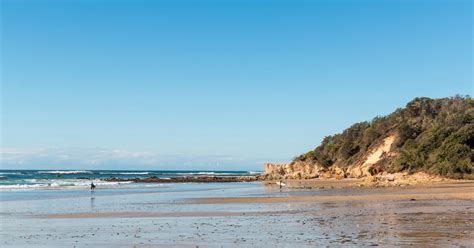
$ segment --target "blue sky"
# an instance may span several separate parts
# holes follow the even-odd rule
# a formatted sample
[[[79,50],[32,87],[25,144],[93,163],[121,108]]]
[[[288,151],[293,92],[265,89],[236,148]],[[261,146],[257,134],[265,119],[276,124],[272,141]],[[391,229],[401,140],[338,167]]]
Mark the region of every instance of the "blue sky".
[[[389,113],[417,96],[442,97],[458,94],[473,94],[472,56],[472,1],[448,0],[348,1],[237,1],[231,0],[175,1],[37,0],[2,0],[1,67],[1,143],[3,168],[174,169],[260,169],[264,161],[285,161],[318,145],[324,136],[339,132],[354,123]]]

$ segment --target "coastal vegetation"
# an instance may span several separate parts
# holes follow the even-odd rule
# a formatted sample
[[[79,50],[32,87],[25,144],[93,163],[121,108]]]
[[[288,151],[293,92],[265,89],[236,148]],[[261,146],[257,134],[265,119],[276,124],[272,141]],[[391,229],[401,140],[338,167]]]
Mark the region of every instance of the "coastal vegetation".
[[[395,141],[390,148],[390,154],[384,153],[371,169],[376,173],[384,171],[391,173],[400,172],[423,172],[453,178],[471,178],[474,171],[474,101],[470,96],[455,96],[450,98],[432,99],[424,97],[416,98],[408,103],[406,107],[398,109],[389,115],[376,117],[371,121],[356,123],[341,133],[325,137],[319,146],[312,150],[295,158],[293,162],[304,162],[327,168],[332,166],[347,167],[361,162],[373,148],[379,146],[387,136],[395,136]]]

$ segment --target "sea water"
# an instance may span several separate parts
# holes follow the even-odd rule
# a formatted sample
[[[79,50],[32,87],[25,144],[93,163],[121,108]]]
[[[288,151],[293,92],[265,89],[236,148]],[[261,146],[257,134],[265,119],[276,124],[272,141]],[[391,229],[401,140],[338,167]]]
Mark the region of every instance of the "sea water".
[[[171,178],[205,176],[243,176],[259,174],[261,172],[245,171],[179,171],[151,170],[147,171],[129,170],[38,170],[0,170],[0,191],[34,189],[78,189],[90,187],[92,181],[97,187],[104,188],[123,186],[134,187],[131,181],[126,181],[126,179],[154,177],[163,178]],[[125,181],[117,182],[106,181],[111,178],[125,179]]]

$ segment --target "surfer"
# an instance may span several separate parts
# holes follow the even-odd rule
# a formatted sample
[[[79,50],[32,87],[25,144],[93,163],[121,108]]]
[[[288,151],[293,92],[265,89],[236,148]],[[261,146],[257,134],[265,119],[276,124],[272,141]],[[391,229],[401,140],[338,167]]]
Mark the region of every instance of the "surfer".
[[[278,180],[280,181],[276,183],[279,185],[280,193],[282,191],[282,187],[286,185],[285,182],[284,184],[282,180]]]
[[[93,190],[97,187],[95,185],[92,181],[91,184],[91,188],[89,189]]]

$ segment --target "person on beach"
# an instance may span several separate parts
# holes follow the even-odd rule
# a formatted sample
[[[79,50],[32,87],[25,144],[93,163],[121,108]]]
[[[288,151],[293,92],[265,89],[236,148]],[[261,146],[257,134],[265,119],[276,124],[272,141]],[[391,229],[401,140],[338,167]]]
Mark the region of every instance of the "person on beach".
[[[280,193],[282,191],[283,183],[283,181],[281,180],[279,181],[279,185]]]
[[[91,188],[89,189],[93,190],[97,187],[95,185],[92,181],[91,184]]]

